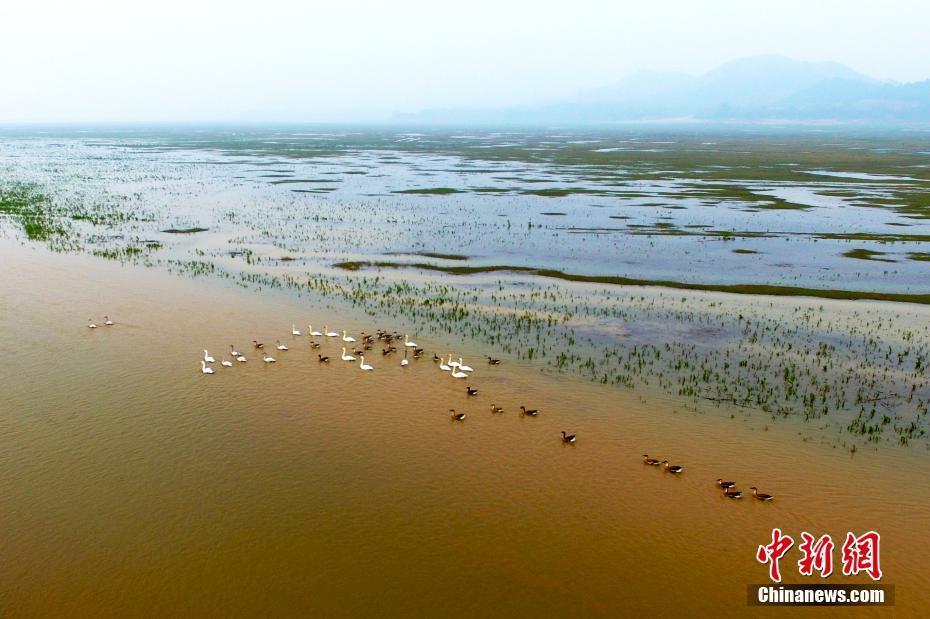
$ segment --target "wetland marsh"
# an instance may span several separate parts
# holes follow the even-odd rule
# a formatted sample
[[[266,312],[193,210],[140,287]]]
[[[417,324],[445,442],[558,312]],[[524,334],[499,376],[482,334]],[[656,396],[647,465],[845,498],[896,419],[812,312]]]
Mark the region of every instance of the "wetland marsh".
[[[99,593],[115,614],[133,608],[209,608],[258,610],[263,602],[320,613],[362,613],[376,601],[399,614],[615,614],[619,609],[672,612],[684,604],[719,614],[742,614],[746,584],[764,580],[752,553],[773,528],[881,528],[899,611],[922,611],[925,493],[900,495],[895,489],[920,488],[930,452],[930,262],[930,158],[926,133],[763,129],[467,130],[238,126],[0,128],[0,247],[3,327],[17,342],[0,364],[9,405],[2,410],[4,556],[18,558],[0,572],[13,612],[83,611],[93,606],[90,580],[114,569],[109,550],[128,558]],[[430,353],[452,351],[474,360],[480,403],[466,398],[458,381],[436,383],[433,362],[420,358],[404,374],[377,354],[371,374],[324,366],[287,329],[310,322],[356,333],[382,327],[412,334]],[[256,337],[292,347],[274,368],[251,363],[201,377],[194,362],[203,347],[218,351]],[[713,491],[713,478],[732,475],[777,494],[777,502],[733,505]],[[681,480],[641,465],[641,453],[667,455],[687,466]],[[245,600],[229,588],[250,578],[268,596]],[[115,330],[87,333],[85,317],[116,316]],[[524,420],[518,410],[529,392],[544,415]],[[63,591],[45,596],[41,571],[50,568]],[[78,556],[86,574],[55,558],[62,546]],[[470,413],[464,425],[448,424],[452,404]],[[579,433],[577,445],[559,445],[562,430]],[[671,574],[688,582],[670,593],[664,581]],[[142,586],[141,576],[161,582],[163,595]],[[115,524],[106,530],[95,524],[98,509]],[[493,369],[480,360],[488,353],[504,361]],[[507,408],[499,418],[485,411],[491,402]]]

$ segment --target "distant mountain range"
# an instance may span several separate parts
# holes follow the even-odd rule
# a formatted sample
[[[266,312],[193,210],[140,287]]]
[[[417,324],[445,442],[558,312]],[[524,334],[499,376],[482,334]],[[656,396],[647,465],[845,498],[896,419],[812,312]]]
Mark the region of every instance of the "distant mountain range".
[[[491,109],[439,109],[395,115],[396,119],[432,122],[605,122],[686,119],[702,121],[785,121],[808,122],[822,121],[888,123],[930,123],[930,80],[904,84],[881,81],[863,75],[839,63],[829,62],[816,63],[799,61],[781,56],[755,56],[732,61],[700,76],[674,72],[642,71],[611,85],[581,94],[575,101],[546,105]]]

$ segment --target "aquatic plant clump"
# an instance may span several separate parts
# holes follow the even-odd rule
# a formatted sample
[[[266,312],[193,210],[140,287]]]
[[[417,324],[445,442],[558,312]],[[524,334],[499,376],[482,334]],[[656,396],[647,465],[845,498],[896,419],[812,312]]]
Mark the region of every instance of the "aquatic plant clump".
[[[33,240],[48,241],[53,236],[62,232],[60,227],[49,214],[46,209],[48,202],[46,197],[35,185],[18,183],[5,187],[0,187],[0,214],[14,219],[22,229],[28,239]]]

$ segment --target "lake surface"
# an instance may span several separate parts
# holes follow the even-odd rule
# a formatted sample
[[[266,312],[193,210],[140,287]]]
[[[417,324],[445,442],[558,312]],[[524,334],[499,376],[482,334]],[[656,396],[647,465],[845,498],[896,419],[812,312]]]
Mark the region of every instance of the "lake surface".
[[[754,550],[778,527],[791,535],[881,532],[884,583],[896,585],[895,609],[856,609],[854,615],[926,615],[926,429],[928,307],[917,304],[751,295],[561,280],[514,272],[460,274],[382,266],[350,271],[334,266],[344,261],[543,266],[578,273],[603,273],[707,282],[731,280],[926,294],[925,262],[829,258],[822,278],[717,262],[737,242],[634,232],[658,211],[609,195],[609,214],[630,213],[621,233],[574,234],[564,230],[604,216],[576,195],[393,194],[411,188],[485,186],[498,174],[546,175],[553,187],[582,183],[583,163],[526,157],[546,139],[511,135],[445,136],[439,146],[411,146],[429,136],[248,134],[247,152],[187,133],[179,135],[7,135],[0,143],[2,183],[34,183],[47,197],[49,238],[28,238],[23,210],[8,215],[0,228],[0,327],[9,338],[0,361],[0,614],[312,613],[332,615],[571,616],[746,614],[746,585],[766,581]],[[378,345],[365,354],[373,372],[339,361],[338,338],[322,338],[319,351],[290,331],[307,325],[355,334],[382,329],[409,333],[428,353],[404,367]],[[876,221],[908,223],[908,233],[926,233],[925,224],[898,209],[826,204],[782,211],[803,232],[836,232],[830,209],[864,214],[835,216],[847,232],[887,233]],[[782,261],[810,264],[853,246],[893,253],[922,247],[918,241],[791,240],[754,238]],[[812,182],[905,183],[908,188],[860,187],[863,202],[872,191],[919,193],[923,169],[903,171],[914,144],[891,163],[839,170],[869,177],[831,177],[800,155]],[[675,145],[624,143],[617,136],[558,137],[563,159],[576,148],[666,151]],[[770,211],[694,203],[689,217],[737,217],[742,228],[769,226]],[[776,495],[772,503],[726,500],[713,481],[722,476]],[[460,355],[477,370],[468,381],[453,380],[432,361],[432,353]],[[311,194],[291,191],[324,183],[273,183],[272,170],[293,170],[284,179],[339,177],[339,190]],[[453,139],[479,150],[520,147],[520,157],[480,160],[449,147]],[[787,200],[813,200],[809,183],[762,190]],[[644,452],[686,467],[679,477],[641,463]],[[232,343],[250,359],[227,369],[218,362]],[[782,563],[786,582],[820,582],[798,576],[793,550]],[[763,379],[777,386],[763,403],[747,400]],[[340,141],[323,155],[280,150]],[[265,365],[249,342],[262,340],[278,361]],[[204,347],[216,358],[214,376],[199,372]],[[429,172],[486,165],[495,172]],[[521,417],[520,405],[542,410],[537,418]],[[562,430],[579,435],[574,445],[561,444]],[[448,408],[467,412],[465,422],[451,421]],[[640,262],[623,261],[642,242]],[[206,227],[184,235],[161,230]],[[866,582],[834,575],[829,582]],[[485,354],[504,359],[489,367]]]
[[[930,252],[930,158],[924,153],[927,136],[920,134],[769,134],[746,131],[729,134],[661,133],[379,131],[354,129],[312,130],[245,126],[225,129],[58,129],[0,132],[0,169],[7,180],[37,183],[68,213],[86,216],[73,222],[72,238],[96,251],[118,251],[135,241],[154,240],[162,244],[161,257],[181,248],[160,229],[208,227],[214,243],[196,243],[213,258],[230,250],[251,250],[260,256],[275,247],[316,265],[351,260],[412,262],[409,253],[428,252],[466,256],[470,267],[501,265],[553,269],[584,276],[617,276],[698,284],[770,284],[817,289],[925,293]],[[87,221],[117,223],[123,235],[113,238],[85,225]],[[855,249],[872,251],[874,260],[850,258]]]

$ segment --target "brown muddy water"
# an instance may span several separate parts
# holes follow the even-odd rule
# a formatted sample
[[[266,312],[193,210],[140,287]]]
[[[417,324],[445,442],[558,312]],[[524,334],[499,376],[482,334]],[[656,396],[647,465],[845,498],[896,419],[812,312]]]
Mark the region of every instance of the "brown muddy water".
[[[884,583],[896,585],[895,608],[780,609],[778,615],[811,614],[926,616],[930,610],[926,567],[928,523],[927,455],[923,450],[893,449],[855,453],[797,439],[799,426],[739,420],[684,409],[675,401],[547,374],[516,362],[489,368],[475,349],[465,357],[477,370],[470,381],[452,380],[433,364],[431,341],[415,338],[429,353],[405,368],[373,351],[371,373],[340,361],[335,339],[322,344],[332,363],[320,365],[306,338],[290,335],[291,323],[358,333],[394,325],[355,322],[281,293],[248,291],[215,281],[195,281],[159,272],[2,241],[0,245],[0,394],[0,615],[48,615],[255,614],[489,616],[747,615],[746,584],[766,582],[767,568],[755,561],[755,550],[777,526],[798,539],[802,529],[842,540],[846,532],[880,531]],[[721,476],[778,496],[772,503],[726,500],[713,483]],[[263,364],[249,342],[287,343],[274,365]],[[686,467],[679,477],[641,464],[643,452]],[[822,582],[797,575],[795,547],[781,563],[786,582]],[[249,361],[227,369],[218,363],[233,342]],[[217,359],[212,377],[199,372],[204,347]],[[105,314],[116,325],[89,330],[85,319]],[[520,418],[519,405],[543,410],[538,418]],[[450,421],[449,407],[468,413],[464,423]],[[561,444],[561,430],[579,435],[575,445]],[[480,388],[478,397],[465,396],[465,383]],[[871,582],[833,575],[829,582]],[[492,402],[507,409],[499,416],[488,411]]]

